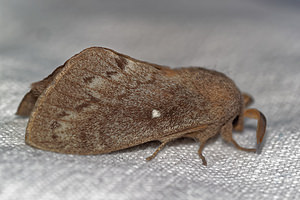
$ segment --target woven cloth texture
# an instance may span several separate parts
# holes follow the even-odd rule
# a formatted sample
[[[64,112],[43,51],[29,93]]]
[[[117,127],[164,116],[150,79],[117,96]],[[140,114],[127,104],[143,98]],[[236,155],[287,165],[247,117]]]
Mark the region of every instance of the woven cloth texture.
[[[31,0],[19,2],[0,0],[0,196],[0,200],[28,199],[32,200],[65,199],[117,199],[126,200],[149,199],[198,199],[252,199],[300,199],[300,64],[300,5],[298,1],[238,0],[220,1],[216,0],[192,1],[139,1],[135,0],[125,1],[45,1]],[[199,143],[189,139],[179,139],[170,143],[149,163],[144,159],[154,152],[160,142],[152,142],[128,149],[108,154],[88,156],[68,155],[39,150],[26,145],[24,141],[25,130],[28,119],[16,116],[16,109],[23,96],[29,89],[30,83],[42,79],[73,55],[90,46],[104,46],[142,60],[174,67],[183,66],[201,66],[220,71],[232,78],[241,90],[250,94],[255,98],[255,102],[251,107],[257,108],[266,115],[268,122],[267,131],[260,154],[239,151],[219,137],[210,141],[206,146],[203,153],[209,165],[203,166],[197,154]],[[234,133],[234,137],[242,147],[255,147],[256,120],[245,120],[245,130],[241,133]]]

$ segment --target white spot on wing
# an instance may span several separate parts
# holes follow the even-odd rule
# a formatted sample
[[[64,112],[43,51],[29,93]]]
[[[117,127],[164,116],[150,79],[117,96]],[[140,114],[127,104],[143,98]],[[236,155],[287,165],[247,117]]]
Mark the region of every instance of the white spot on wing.
[[[161,116],[161,114],[158,110],[154,109],[152,111],[152,118],[156,118]]]

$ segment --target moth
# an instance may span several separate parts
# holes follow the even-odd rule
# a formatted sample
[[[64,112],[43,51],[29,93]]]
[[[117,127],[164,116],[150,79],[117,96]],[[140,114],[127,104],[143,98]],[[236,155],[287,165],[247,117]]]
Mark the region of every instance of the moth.
[[[26,129],[25,142],[30,145],[39,149],[69,154],[103,154],[135,146],[144,143],[157,140],[162,142],[157,149],[147,160],[152,160],[166,144],[178,138],[186,137],[195,139],[200,142],[198,153],[204,165],[208,164],[202,153],[205,143],[211,138],[219,134],[228,142],[232,144],[238,149],[255,153],[255,149],[242,148],[232,137],[232,130],[242,131],[245,117],[257,119],[256,135],[258,144],[262,142],[266,129],[266,117],[256,109],[245,109],[252,101],[251,96],[241,92],[230,78],[219,72],[199,67],[171,68],[138,60],[122,54],[107,48],[91,47],[72,57],[43,80],[33,83],[30,90],[24,97],[19,106],[16,115],[30,116]]]

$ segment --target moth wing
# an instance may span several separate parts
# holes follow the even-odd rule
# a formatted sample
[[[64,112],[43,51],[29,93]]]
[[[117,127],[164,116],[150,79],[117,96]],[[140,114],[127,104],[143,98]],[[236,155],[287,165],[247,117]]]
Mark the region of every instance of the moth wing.
[[[49,86],[41,95],[37,101],[28,123],[26,134],[26,143],[41,149],[64,153],[83,154],[91,154],[104,153],[126,148],[150,141],[163,139],[177,133],[185,133],[187,129],[192,129],[209,123],[207,113],[209,107],[203,96],[177,81],[176,74],[169,68],[136,60],[108,49],[93,47],[85,50],[71,58]]]
[[[18,107],[16,114],[22,116],[24,116],[28,117],[32,111],[38,98],[41,94],[48,86],[53,80],[57,74],[61,71],[64,66],[65,65],[62,65],[55,69],[49,76],[42,80],[38,82],[36,82],[31,85],[31,89],[23,98],[21,102]]]

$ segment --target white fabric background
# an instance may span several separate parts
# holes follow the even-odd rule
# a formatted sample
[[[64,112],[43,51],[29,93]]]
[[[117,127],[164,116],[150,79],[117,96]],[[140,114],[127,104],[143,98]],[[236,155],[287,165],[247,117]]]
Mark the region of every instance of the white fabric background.
[[[27,0],[29,1],[0,0],[0,189],[0,199],[134,199],[300,199],[300,127],[299,123],[300,109],[300,2],[295,0],[278,1],[262,0],[229,0],[141,1],[137,0],[123,1],[61,1],[57,0],[49,1]],[[261,154],[256,154],[239,151],[219,138],[210,142],[203,151],[209,166],[203,166],[197,154],[198,144],[188,139],[181,139],[171,143],[150,162],[146,162],[145,158],[151,154],[160,143],[153,142],[125,150],[105,155],[88,156],[66,155],[38,150],[26,145],[24,141],[25,128],[28,119],[15,116],[14,114],[23,95],[28,91],[30,83],[46,76],[71,56],[89,46],[105,46],[139,59],[171,66],[202,66],[224,72],[236,82],[240,89],[254,95],[256,102],[252,107],[258,108],[267,116],[268,122],[267,133]],[[247,119],[245,132],[233,135],[242,146],[249,147],[255,146],[256,121]]]

